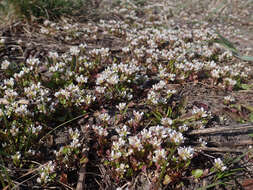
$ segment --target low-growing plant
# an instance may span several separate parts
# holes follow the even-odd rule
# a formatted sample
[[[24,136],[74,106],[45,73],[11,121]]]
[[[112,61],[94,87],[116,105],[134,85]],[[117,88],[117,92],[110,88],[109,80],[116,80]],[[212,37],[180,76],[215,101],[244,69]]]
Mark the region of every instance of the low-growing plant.
[[[83,163],[88,164],[90,157],[82,155],[84,149],[96,158],[98,163],[102,165],[109,171],[107,175],[116,186],[126,181],[131,182],[143,172],[154,187],[176,186],[191,171],[191,160],[199,154],[198,150],[190,144],[187,135],[188,130],[204,128],[213,117],[207,106],[189,105],[188,101],[177,88],[184,83],[194,84],[200,82],[226,90],[233,90],[238,83],[247,82],[250,69],[244,63],[230,64],[234,56],[228,51],[222,51],[218,46],[210,50],[209,43],[214,42],[218,36],[214,31],[205,28],[188,30],[182,29],[165,29],[157,24],[156,28],[140,23],[132,23],[127,21],[103,20],[96,25],[90,24],[87,28],[65,22],[61,24],[46,20],[38,31],[41,35],[54,36],[60,31],[65,31],[63,40],[76,39],[80,36],[86,39],[96,39],[101,33],[98,26],[103,28],[105,34],[109,34],[125,40],[126,45],[116,52],[109,48],[88,48],[88,44],[84,43],[71,47],[65,52],[50,52],[41,59],[34,57],[29,57],[17,66],[9,60],[4,60],[1,64],[1,68],[4,72],[4,80],[0,82],[0,105],[1,142],[2,170],[10,176],[7,180],[0,176],[2,187],[20,174],[19,169],[28,169],[34,167],[24,161],[30,159],[42,163],[37,172],[37,179],[32,179],[34,184],[38,183],[45,187],[49,184],[59,180],[60,173],[77,169]],[[215,159],[215,168],[221,179],[226,167],[220,159]],[[56,143],[52,138],[57,136],[62,131],[66,133],[66,140],[62,143]],[[89,143],[83,144],[85,133],[91,133],[92,138]],[[194,170],[192,174],[197,178],[201,178],[201,170]],[[224,104],[228,105],[234,101],[232,97],[226,97]],[[207,143],[200,138],[198,143],[203,147]],[[0,45],[5,46],[4,42]]]

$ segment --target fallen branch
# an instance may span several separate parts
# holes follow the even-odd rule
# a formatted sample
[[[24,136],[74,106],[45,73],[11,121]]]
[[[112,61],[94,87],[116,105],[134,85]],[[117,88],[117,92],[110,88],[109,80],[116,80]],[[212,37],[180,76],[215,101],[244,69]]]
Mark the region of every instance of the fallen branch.
[[[220,148],[212,147],[197,147],[194,149],[202,151],[218,152],[228,152],[232,153],[230,152],[237,153],[241,153],[246,151],[242,149],[238,150],[240,149],[233,149],[225,147],[218,147]]]
[[[186,134],[189,135],[197,135],[214,134],[221,134],[238,133],[250,133],[248,132],[253,131],[253,124],[241,124],[241,125],[222,127],[216,127],[203,129],[193,130]]]
[[[221,142],[223,143],[216,142],[212,142],[211,141],[212,145],[220,147],[231,147],[246,146],[253,145],[253,140],[246,140],[242,141],[236,142],[236,144],[229,142]]]

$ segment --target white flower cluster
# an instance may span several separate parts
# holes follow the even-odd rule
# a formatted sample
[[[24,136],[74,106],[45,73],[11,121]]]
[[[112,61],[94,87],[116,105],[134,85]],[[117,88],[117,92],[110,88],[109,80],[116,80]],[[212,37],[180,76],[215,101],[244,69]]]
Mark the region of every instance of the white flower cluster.
[[[105,127],[93,125],[92,127],[96,134],[99,136],[105,137],[109,134],[106,128]]]
[[[21,153],[19,151],[17,152],[13,155],[12,156],[13,161],[15,162],[19,161],[21,157]]]
[[[76,152],[78,152],[82,145],[81,144],[80,139],[80,135],[81,135],[79,130],[77,129],[73,130],[71,127],[68,131],[71,142],[68,144],[64,146],[61,146],[59,150],[57,152],[55,149],[54,153],[56,156],[56,158],[57,160],[62,162],[67,169],[69,167],[69,163],[74,161],[73,157]]]
[[[187,160],[192,158],[194,153],[194,149],[191,147],[180,147],[176,150],[178,150],[178,153],[179,157],[183,159],[183,160]]]
[[[13,76],[17,81],[21,81],[22,78],[26,75],[27,75],[32,72],[33,68],[29,67],[22,67],[21,71],[19,73],[15,73]]]
[[[103,58],[109,57],[110,54],[109,49],[110,48],[102,48],[100,49],[94,49],[91,51],[89,53],[94,56],[101,56]]]
[[[98,85],[102,85],[104,82],[108,83],[104,85],[110,84],[108,85],[114,85],[120,83],[118,82],[123,82],[128,80],[132,75],[140,70],[141,69],[137,66],[132,62],[128,64],[119,63],[121,64],[113,64],[113,65],[108,67],[101,73],[99,75],[96,81],[97,86]]]
[[[25,96],[29,99],[32,104],[36,105],[40,113],[47,113],[48,111],[46,107],[46,105],[51,101],[50,94],[50,90],[42,86],[40,82],[36,83],[38,84],[32,83],[29,87],[25,87],[24,90],[24,92]]]
[[[171,118],[165,117],[161,119],[161,124],[164,126],[171,126],[173,122],[173,120]]]
[[[224,100],[226,103],[230,103],[235,101],[235,98],[233,96],[229,95],[224,97]]]
[[[80,50],[79,47],[74,46],[70,48],[70,53],[72,56],[76,56],[79,55]]]
[[[79,84],[87,83],[88,81],[88,77],[84,77],[81,73],[81,75],[76,77],[76,80],[78,83]]]
[[[116,107],[119,111],[123,111],[125,109],[126,105],[126,103],[119,103],[119,105],[116,105]]]
[[[62,62],[58,62],[48,68],[48,71],[51,72],[58,72],[63,73],[64,72],[66,67],[66,63]]]
[[[30,128],[31,126],[31,130],[33,134],[37,134],[42,130],[42,126],[40,125],[37,126],[37,127],[33,124],[31,124]]]
[[[16,115],[24,117],[24,116],[29,115],[30,115],[30,111],[28,109],[28,105],[26,104],[22,104],[17,101],[14,101],[6,105],[5,106],[4,112],[7,116],[9,118],[13,115],[11,114],[16,114]]]
[[[192,112],[192,114],[196,115],[200,115],[200,117],[204,118],[209,116],[211,114],[209,113],[206,111],[205,111],[203,107],[199,108],[197,107],[193,107]]]
[[[59,56],[57,52],[49,52],[48,55],[48,57],[53,59],[57,59]]]
[[[70,138],[72,141],[70,145],[71,148],[77,148],[81,146],[81,143],[79,141],[80,133],[78,129],[77,128],[74,132],[72,128],[70,128],[69,131]]]
[[[11,63],[7,60],[4,60],[1,64],[1,69],[4,70],[8,69],[8,68],[10,64]]]
[[[55,168],[54,163],[51,161],[48,162],[48,163],[42,166],[39,170],[40,177],[37,178],[37,182],[40,183],[45,184],[51,181],[52,180],[51,175],[54,172]]]
[[[26,60],[27,65],[31,67],[31,68],[35,68],[34,67],[39,65],[40,61],[38,58],[30,58]]]
[[[59,98],[62,104],[69,104],[69,103],[73,104],[77,106],[84,104],[90,105],[94,100],[95,102],[96,97],[89,94],[86,94],[84,90],[80,89],[79,86],[75,85],[72,83],[71,83],[63,89],[61,89],[57,92],[55,92],[54,96],[57,98]]]
[[[12,78],[6,79],[4,79],[4,85],[6,85],[2,88],[5,89],[8,87],[13,88],[15,83],[14,78],[10,77]]]
[[[111,155],[111,159],[114,160],[119,158],[124,155],[125,156],[133,155],[135,151],[147,151],[143,148],[148,144],[154,148],[156,150],[161,150],[162,152],[161,143],[166,142],[178,145],[182,143],[183,143],[184,139],[183,134],[167,127],[161,126],[155,126],[151,127],[147,130],[148,129],[143,129],[138,135],[132,136],[127,136],[131,134],[128,127],[125,124],[122,128],[117,128],[116,130],[120,137],[118,140],[114,141],[113,142],[112,150]],[[157,158],[159,152],[154,152],[154,163]],[[190,147],[189,150],[191,150]]]
[[[116,128],[116,132],[118,133],[120,137],[127,137],[128,134],[130,134],[128,126],[124,125],[124,126],[120,128]]]
[[[214,161],[214,167],[218,170],[223,171],[227,169],[227,168],[224,164],[222,160],[220,158],[216,158]]]
[[[147,98],[148,101],[155,105],[158,104],[166,104],[166,103],[169,99],[171,95],[176,93],[176,90],[168,89],[167,85],[166,87],[166,82],[162,80],[158,83],[153,85],[151,89],[148,93]]]
[[[4,98],[9,101],[11,102],[15,100],[18,96],[18,94],[15,90],[8,88],[4,91]]]

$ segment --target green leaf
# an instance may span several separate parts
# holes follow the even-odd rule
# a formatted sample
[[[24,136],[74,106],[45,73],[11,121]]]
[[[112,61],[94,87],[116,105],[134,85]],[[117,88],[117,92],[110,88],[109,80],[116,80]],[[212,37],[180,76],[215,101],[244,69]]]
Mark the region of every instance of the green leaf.
[[[196,189],[199,190],[205,190],[209,189],[218,185],[225,184],[222,182],[216,182],[218,183],[214,183],[203,187]]]
[[[162,118],[162,115],[158,112],[153,112],[152,110],[152,113],[156,118],[159,122]]]
[[[84,156],[84,158],[83,156],[80,160],[80,164],[87,164],[89,160],[88,159],[88,158]]]
[[[195,169],[197,170],[193,170],[192,173],[193,176],[198,179],[199,178],[203,175],[203,170],[199,169]]]
[[[238,51],[230,41],[217,32],[217,34],[219,37],[220,38],[213,41],[217,43],[218,43],[228,49],[232,52],[236,54],[238,54]]]
[[[62,153],[66,155],[69,151],[69,147],[65,147],[62,149]]]
[[[166,116],[169,117],[171,117],[172,113],[172,109],[173,108],[169,107],[168,108]]]
[[[215,39],[214,42],[219,44],[221,45],[232,52],[234,54],[232,55],[239,59],[246,61],[253,61],[253,57],[252,56],[248,56],[240,55],[239,51],[238,51],[232,43],[227,39],[217,32],[217,34],[219,37],[219,39]]]
[[[252,112],[249,116],[250,123],[251,122],[253,122],[253,114]]]
[[[242,60],[247,61],[253,61],[253,56],[243,56],[236,54],[234,56]]]
[[[244,90],[249,90],[250,89],[250,85],[246,84],[241,84],[240,87]]]

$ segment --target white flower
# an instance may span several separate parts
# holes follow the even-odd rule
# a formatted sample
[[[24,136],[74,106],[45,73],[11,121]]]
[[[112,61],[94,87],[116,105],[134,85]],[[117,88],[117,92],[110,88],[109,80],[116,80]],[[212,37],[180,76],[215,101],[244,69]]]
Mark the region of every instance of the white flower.
[[[234,102],[235,100],[235,98],[230,95],[226,96],[224,98],[225,101],[230,102]]]
[[[97,90],[95,91],[101,94],[105,92],[106,87],[97,86],[95,90]]]
[[[88,77],[83,77],[85,76],[81,75],[77,77],[76,80],[77,82],[82,84],[83,83],[87,83],[88,79]]]
[[[141,135],[143,140],[148,139],[152,137],[151,131],[146,130],[148,129],[144,129],[141,131]]]
[[[168,75],[171,81],[174,81],[176,76],[175,74],[171,73],[168,74]]]
[[[49,57],[55,59],[57,59],[59,56],[57,52],[49,52],[48,58]]]
[[[167,155],[165,150],[163,149],[159,149],[154,151],[155,156],[153,156],[153,162],[156,162],[160,160],[161,159],[166,159],[166,155]]]
[[[111,75],[109,78],[106,79],[106,80],[108,83],[114,85],[118,83],[119,81],[119,76],[116,74]]]
[[[178,155],[184,160],[191,159],[192,158],[194,153],[194,149],[190,147],[179,147],[178,149],[177,147],[178,153]]]
[[[106,122],[108,122],[110,119],[110,115],[107,113],[103,113],[98,116],[98,117],[101,121]]]
[[[18,96],[18,93],[12,89],[8,89],[10,88],[7,89],[3,92],[5,93],[4,98],[9,99],[13,99]]]
[[[125,109],[126,105],[126,103],[118,103],[120,104],[115,107],[121,111]]]
[[[160,99],[158,94],[152,90],[150,91],[149,91],[147,99],[153,103],[154,104],[158,104],[159,100]]]
[[[234,80],[230,78],[225,78],[224,80],[228,85],[233,86],[237,83],[236,80]]]
[[[25,115],[29,113],[28,108],[27,110],[27,105],[19,105],[19,107],[17,107],[14,111],[16,114],[21,115]]]
[[[8,69],[8,68],[10,64],[10,62],[6,60],[4,60],[1,64],[1,69],[4,70]]]
[[[98,76],[96,82],[97,85],[101,85],[105,80],[105,76],[101,74],[99,75]]]
[[[126,169],[126,165],[123,163],[119,164],[121,165],[116,169],[117,172],[124,173],[126,171],[125,167]]]
[[[206,141],[205,141],[201,138],[198,139],[198,140],[201,145],[201,147],[206,147],[207,143]]]
[[[118,136],[122,137],[126,136],[131,133],[128,131],[128,127],[125,125],[121,128],[116,128],[116,132],[120,135]]]
[[[3,37],[1,40],[0,38],[0,44],[4,44],[5,40]]]
[[[49,30],[46,28],[42,27],[40,30],[41,33],[44,34],[49,34]]]
[[[214,69],[211,71],[211,76],[214,78],[219,78],[220,76],[220,70]]]
[[[7,143],[5,141],[3,144],[2,142],[2,146],[4,149],[7,145]],[[0,111],[1,111],[1,110],[0,109]],[[0,114],[0,116],[1,116],[1,115]]]
[[[50,23],[50,21],[48,20],[46,20],[42,23],[46,26],[48,26]]]
[[[80,137],[80,133],[77,128],[74,132],[72,128],[70,128],[69,131],[68,131],[71,139],[78,139],[79,135]]]
[[[35,66],[39,64],[40,62],[41,61],[37,58],[30,58],[26,60],[26,63],[30,66]]]
[[[167,93],[168,95],[175,94],[177,91],[175,89],[171,90],[173,89],[169,89],[168,91],[167,89]]]
[[[166,82],[165,81],[161,81],[158,83],[153,85],[152,88],[152,89],[157,90],[159,90],[163,88],[166,84]]]
[[[42,167],[39,171],[40,175],[41,176],[37,178],[37,182],[40,183],[46,183],[50,181],[51,180],[50,175],[53,171],[54,173],[55,167],[52,161],[50,161]]]
[[[83,49],[87,47],[87,44],[83,43],[78,46]]]
[[[203,107],[199,108],[198,107],[194,107],[192,111],[192,114],[200,114],[202,118],[209,116],[208,115],[208,114],[204,109]]]
[[[172,130],[169,135],[170,136],[170,140],[174,143],[179,144],[183,142],[184,141],[184,137],[183,137],[182,133],[178,132],[174,130]]]
[[[21,155],[19,151],[17,152],[16,153],[16,154],[12,156],[12,159],[17,161],[18,160],[21,158]]]
[[[37,179],[37,183],[41,183],[41,181],[42,183],[41,178],[38,177]]]
[[[14,85],[14,78],[9,78],[11,79],[4,79],[4,83],[5,85],[13,87]]]
[[[166,126],[171,125],[172,125],[173,122],[171,118],[169,118],[165,117],[167,118],[162,118],[161,120],[161,124]]]
[[[134,110],[133,113],[135,117],[135,121],[137,122],[141,122],[139,121],[143,118],[141,117],[145,114],[143,112],[139,112]]]
[[[214,160],[215,164],[214,162],[214,167],[219,170],[223,171],[227,168],[224,164],[220,158],[218,158]]]
[[[129,144],[135,148],[136,148],[140,151],[143,147],[141,143],[141,141],[138,137],[134,136],[128,138],[129,142]]]
[[[103,126],[99,126],[93,125],[92,127],[95,132],[100,136],[107,136],[108,134],[108,133],[107,129],[102,127]]]
[[[116,151],[112,150],[111,153],[111,160],[115,160],[121,157],[121,155],[122,155],[120,151]]]
[[[77,56],[79,54],[80,50],[78,47],[74,46],[70,48],[70,54],[73,55]]]
[[[179,126],[179,131],[182,132],[183,132],[188,130],[188,128],[186,124],[183,124],[185,125]]]

